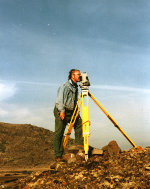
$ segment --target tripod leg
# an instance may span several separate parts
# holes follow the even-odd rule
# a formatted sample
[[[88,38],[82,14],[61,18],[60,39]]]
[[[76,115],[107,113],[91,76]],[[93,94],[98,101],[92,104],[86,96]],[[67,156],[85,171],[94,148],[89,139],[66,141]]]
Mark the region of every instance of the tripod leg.
[[[69,138],[71,134],[73,126],[74,126],[77,116],[78,116],[81,105],[81,102],[83,102],[79,100],[81,99],[81,95],[80,95],[77,102],[75,109],[71,118],[71,121],[70,122],[66,133],[65,136],[63,143],[63,148],[64,150],[66,146]],[[79,108],[78,105],[78,103],[79,104]],[[79,103],[80,102],[80,105]]]
[[[84,144],[85,158],[86,162],[88,158],[89,144],[89,111],[88,96],[88,91],[86,95],[82,94],[82,126],[83,130]],[[86,98],[86,104],[85,106],[84,95]]]
[[[121,128],[117,123],[111,116],[104,108],[94,96],[89,92],[89,95],[91,98],[96,104],[104,113],[108,118],[114,125],[114,126],[118,128],[118,129],[126,138],[131,144],[133,147],[137,147],[136,146],[133,142]]]

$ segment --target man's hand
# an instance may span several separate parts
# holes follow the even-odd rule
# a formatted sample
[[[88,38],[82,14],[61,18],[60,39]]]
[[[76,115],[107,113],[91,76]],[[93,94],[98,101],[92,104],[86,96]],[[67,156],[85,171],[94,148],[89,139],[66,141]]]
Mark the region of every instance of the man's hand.
[[[60,117],[63,121],[65,117],[65,113],[63,112],[60,113]]]

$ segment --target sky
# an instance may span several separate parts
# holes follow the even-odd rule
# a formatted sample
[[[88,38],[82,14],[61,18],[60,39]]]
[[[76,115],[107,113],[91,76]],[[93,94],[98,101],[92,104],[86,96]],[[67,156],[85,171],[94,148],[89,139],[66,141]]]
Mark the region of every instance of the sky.
[[[26,0],[0,0],[0,121],[10,123],[28,123],[54,131],[54,117],[53,112],[58,86],[67,80],[69,70],[73,68],[78,69],[82,72],[87,72],[91,85],[89,90],[102,105],[137,146],[145,147],[150,145],[150,73],[150,16],[149,12],[150,8],[150,1],[144,0],[112,0]],[[108,144],[110,141],[115,140],[122,149],[128,149],[132,148],[131,144],[126,140],[124,136],[120,133],[91,99],[89,99],[90,135],[89,139],[91,145],[100,148]]]

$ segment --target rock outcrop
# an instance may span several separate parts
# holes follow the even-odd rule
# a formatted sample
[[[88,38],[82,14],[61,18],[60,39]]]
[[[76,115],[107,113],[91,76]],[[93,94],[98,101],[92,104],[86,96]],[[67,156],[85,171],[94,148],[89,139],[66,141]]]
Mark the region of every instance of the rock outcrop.
[[[116,142],[112,140],[108,145],[104,147],[104,154],[91,156],[86,163],[83,157],[82,158],[83,154],[81,154],[81,158],[77,158],[81,152],[81,149],[78,153],[66,156],[66,162],[54,162],[50,165],[50,169],[48,171],[32,173],[30,176],[24,179],[20,180],[20,184],[24,189],[31,188],[77,188],[85,188],[89,189],[93,188],[93,189],[97,188],[106,189],[112,188],[119,189],[127,189],[131,188],[140,189],[146,189],[150,188],[150,147],[144,148],[145,149],[140,148],[136,149],[134,148],[128,151],[121,151]]]

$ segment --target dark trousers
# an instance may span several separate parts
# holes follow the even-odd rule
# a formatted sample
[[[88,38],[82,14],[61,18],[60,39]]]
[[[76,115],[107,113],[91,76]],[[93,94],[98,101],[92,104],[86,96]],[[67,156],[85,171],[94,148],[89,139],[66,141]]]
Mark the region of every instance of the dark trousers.
[[[61,120],[60,115],[60,113],[56,107],[54,109],[55,122],[55,126],[54,141],[54,149],[55,157],[62,156],[63,152],[63,148],[62,146],[63,142],[63,138],[64,132],[66,128],[66,125],[70,122],[73,112],[74,111],[67,111],[65,112],[65,116],[64,120]],[[75,136],[75,144],[79,144],[81,145],[83,144],[82,129],[82,122],[81,118],[77,118],[77,119],[74,126]]]

